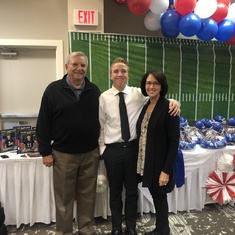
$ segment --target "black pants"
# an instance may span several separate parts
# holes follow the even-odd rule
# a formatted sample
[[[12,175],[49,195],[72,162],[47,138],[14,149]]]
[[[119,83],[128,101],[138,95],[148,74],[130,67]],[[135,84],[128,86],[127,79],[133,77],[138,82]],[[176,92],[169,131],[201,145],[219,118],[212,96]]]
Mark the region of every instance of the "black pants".
[[[110,192],[110,206],[112,218],[112,229],[118,230],[122,228],[122,217],[123,203],[122,199],[123,185],[125,188],[126,193],[125,198],[125,217],[126,227],[130,229],[135,229],[136,225],[137,215],[137,207],[138,195],[137,184],[138,186],[136,169],[137,165],[137,146],[138,145],[134,144],[130,146],[114,145],[111,144],[106,146],[103,156],[105,163],[109,182]]]
[[[155,188],[149,188],[149,190],[152,196],[156,212],[156,230],[159,234],[164,235],[169,235],[170,233],[169,223],[168,218],[168,207],[167,194],[161,194],[157,192],[156,192]]]

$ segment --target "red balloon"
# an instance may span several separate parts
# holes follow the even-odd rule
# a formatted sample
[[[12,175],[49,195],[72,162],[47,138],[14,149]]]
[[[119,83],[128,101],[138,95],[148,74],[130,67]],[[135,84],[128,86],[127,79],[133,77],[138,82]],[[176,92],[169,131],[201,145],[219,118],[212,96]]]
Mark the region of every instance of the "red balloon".
[[[227,6],[229,6],[231,2],[231,0],[220,0],[216,2],[220,2],[223,3]]]
[[[196,5],[197,1],[198,0],[178,0],[176,1],[175,2],[175,8],[177,12],[184,16],[185,15],[191,13],[194,9]]]
[[[132,13],[136,15],[141,15],[146,13],[149,9],[151,2],[151,0],[127,0],[127,4],[130,11]]]
[[[217,22],[220,22],[221,21],[227,16],[228,12],[228,8],[224,3],[220,2],[217,3],[217,8],[215,12],[210,18],[211,18]]]
[[[226,42],[227,45],[235,45],[235,32],[232,37],[228,40]]]
[[[113,0],[116,4],[121,5],[127,4],[127,0]]]

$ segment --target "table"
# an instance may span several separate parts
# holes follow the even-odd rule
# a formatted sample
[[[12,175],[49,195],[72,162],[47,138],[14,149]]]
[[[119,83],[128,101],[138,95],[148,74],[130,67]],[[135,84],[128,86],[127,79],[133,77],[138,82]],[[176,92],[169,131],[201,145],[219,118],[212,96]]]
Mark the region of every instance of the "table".
[[[218,158],[222,156],[223,153],[234,155],[235,153],[235,146],[227,146],[221,149],[206,149],[202,148],[197,144],[194,149],[188,150],[183,150],[184,161],[185,167],[185,184],[179,188],[175,188],[168,196],[169,212],[177,213],[177,211],[189,211],[193,209],[199,210],[203,209],[205,204],[212,203],[216,203],[207,195],[205,186],[207,178],[210,173],[217,168],[217,162]],[[140,211],[141,213],[150,211],[155,212],[151,196],[146,188],[142,188],[139,184],[141,206]]]
[[[53,178],[52,169],[43,166],[41,157],[37,158],[24,158],[14,153],[6,153],[10,158],[0,160],[0,200],[4,209],[6,218],[4,223],[7,225],[17,225],[18,228],[22,224],[28,224],[32,225],[36,222],[50,223],[51,221],[55,221],[55,213],[53,189]]]
[[[0,200],[4,208],[6,216],[5,225],[15,225],[18,227],[22,224],[28,224],[32,225],[36,222],[39,222],[48,224],[55,221],[54,191],[53,188],[53,174],[52,169],[44,166],[40,157],[32,158],[24,158],[14,153],[7,153],[10,158],[6,159],[0,159]],[[202,210],[205,204],[214,202],[207,196],[205,186],[206,180],[209,173],[216,169],[217,159],[224,153],[235,154],[235,146],[228,146],[222,149],[204,149],[197,145],[193,150],[183,150],[185,165],[185,185],[179,188],[175,188],[172,193],[168,194],[169,211],[176,213],[179,211],[189,211],[192,209]],[[100,216],[106,219],[110,215],[109,202],[109,189],[102,193],[97,193],[96,200],[95,217]],[[139,213],[155,212],[151,197],[147,189],[142,187],[139,183]],[[101,174],[105,172],[105,167],[103,161],[101,161],[99,171]],[[76,215],[76,208],[73,213]]]

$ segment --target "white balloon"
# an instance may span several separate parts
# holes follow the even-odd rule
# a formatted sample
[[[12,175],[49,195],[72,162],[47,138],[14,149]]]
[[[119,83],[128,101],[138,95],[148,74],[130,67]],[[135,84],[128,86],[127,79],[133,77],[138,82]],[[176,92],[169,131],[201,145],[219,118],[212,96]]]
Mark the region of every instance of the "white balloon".
[[[226,17],[226,19],[230,19],[231,20],[235,23],[235,3],[234,3],[230,5],[228,9],[228,13]]]
[[[149,8],[153,13],[158,14],[162,13],[166,11],[169,5],[169,0],[151,0],[151,3]]]
[[[161,14],[154,14],[153,12],[149,11],[145,16],[144,20],[144,24],[147,29],[151,31],[155,31],[161,28],[160,22]]]
[[[217,0],[198,0],[197,4],[196,2],[196,7],[194,9],[194,13],[198,15],[201,19],[208,18],[214,14],[217,9]]]

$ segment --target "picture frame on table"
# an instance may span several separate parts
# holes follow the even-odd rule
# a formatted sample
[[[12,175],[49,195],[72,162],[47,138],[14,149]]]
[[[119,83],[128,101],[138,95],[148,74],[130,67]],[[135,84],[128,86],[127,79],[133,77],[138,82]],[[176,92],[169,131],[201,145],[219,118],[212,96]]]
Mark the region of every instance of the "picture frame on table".
[[[22,126],[13,126],[13,130],[15,130],[15,135],[16,137],[15,142],[16,140],[16,145],[19,146],[19,133],[22,131],[27,130],[31,130],[31,126],[29,125],[26,125]]]
[[[0,152],[5,152],[17,150],[18,144],[17,146],[16,139],[16,133],[14,129],[3,129],[5,130],[0,130]]]
[[[36,131],[34,130],[24,130],[19,132],[19,144],[18,153],[33,153],[38,152],[38,145],[36,135]]]

